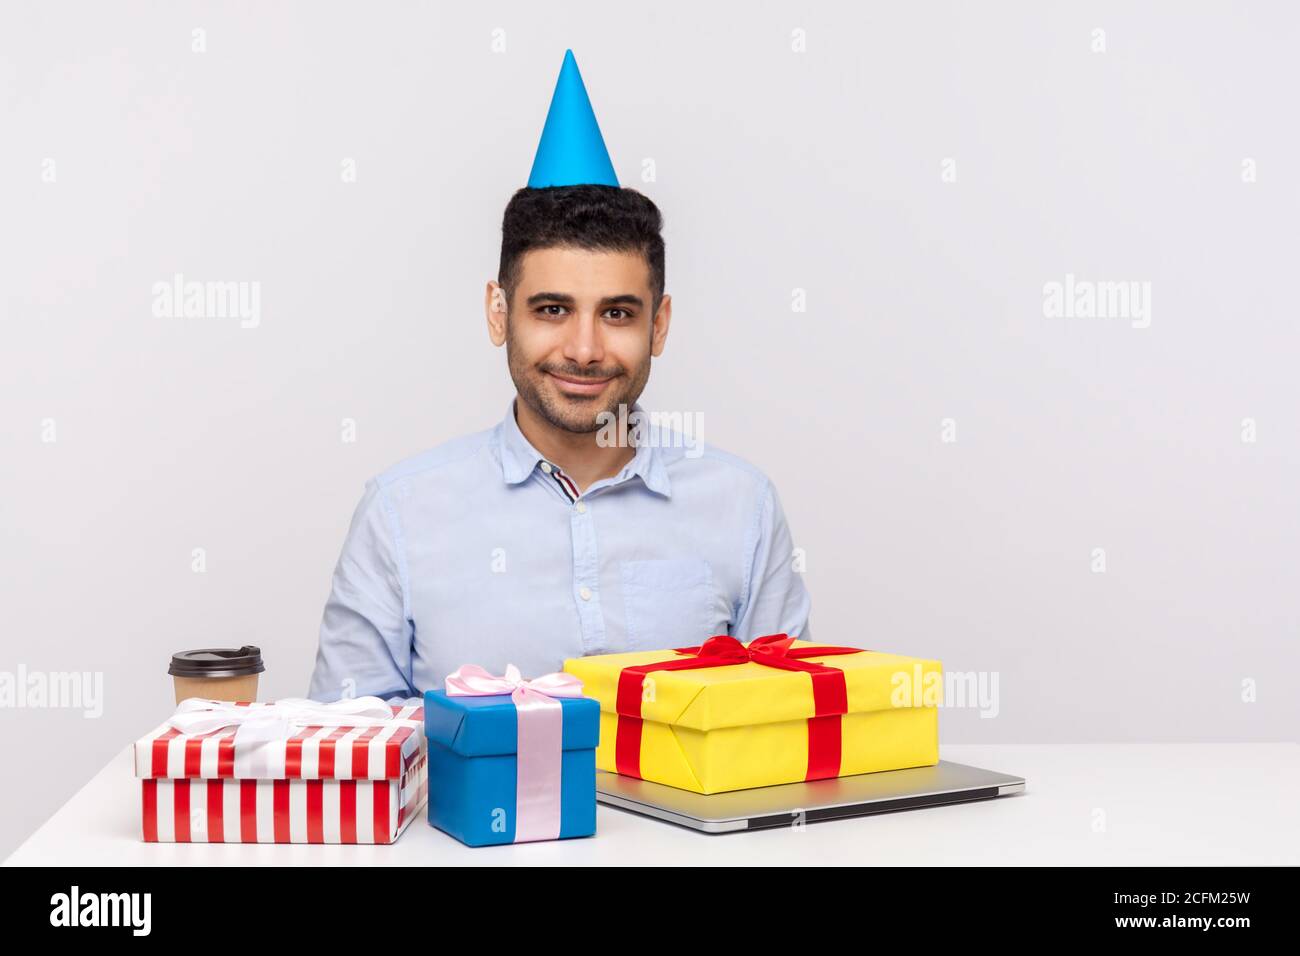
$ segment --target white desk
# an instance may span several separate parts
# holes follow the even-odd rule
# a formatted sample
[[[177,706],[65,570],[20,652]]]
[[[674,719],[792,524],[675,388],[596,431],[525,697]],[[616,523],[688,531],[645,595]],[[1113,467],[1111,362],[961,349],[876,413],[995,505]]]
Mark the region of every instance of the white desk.
[[[1300,864],[1300,744],[943,746],[942,758],[1026,777],[1026,793],[994,800],[814,824],[801,828],[710,836],[601,806],[595,838],[472,849],[431,828],[421,814],[392,846],[149,844],[141,842],[139,781],[133,777],[130,748],[121,752],[6,861],[4,865],[291,865],[600,864],[604,865],[939,864],[1223,865]]]

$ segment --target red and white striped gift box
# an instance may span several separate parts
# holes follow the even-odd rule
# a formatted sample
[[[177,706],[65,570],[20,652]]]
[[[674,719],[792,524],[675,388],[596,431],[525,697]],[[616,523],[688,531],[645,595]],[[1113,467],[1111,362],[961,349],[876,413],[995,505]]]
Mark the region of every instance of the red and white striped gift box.
[[[427,801],[426,741],[422,730],[396,724],[389,726],[323,728],[309,726],[289,739],[260,745],[267,749],[257,764],[265,767],[265,777],[237,779],[233,726],[204,735],[183,735],[165,723],[135,743],[135,775],[141,779],[143,838],[146,842],[307,843],[393,843]],[[423,721],[422,706],[392,706],[395,720]],[[250,707],[275,706],[253,702]]]

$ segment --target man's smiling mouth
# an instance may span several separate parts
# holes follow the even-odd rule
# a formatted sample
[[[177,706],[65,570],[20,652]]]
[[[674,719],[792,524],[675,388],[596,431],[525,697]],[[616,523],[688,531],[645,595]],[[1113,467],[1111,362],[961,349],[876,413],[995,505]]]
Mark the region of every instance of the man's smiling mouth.
[[[571,377],[551,372],[546,372],[554,380],[562,391],[578,394],[595,394],[599,392],[617,376],[596,379],[579,377]]]

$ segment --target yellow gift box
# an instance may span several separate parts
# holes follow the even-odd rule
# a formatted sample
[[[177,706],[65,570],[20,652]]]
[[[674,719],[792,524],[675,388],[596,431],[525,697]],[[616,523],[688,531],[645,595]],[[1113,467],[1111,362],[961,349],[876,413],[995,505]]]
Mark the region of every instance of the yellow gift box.
[[[942,663],[878,651],[832,648],[846,653],[811,656],[792,663],[764,664],[757,653],[739,662],[691,669],[636,671],[623,678],[623,707],[620,715],[620,677],[626,668],[678,661],[695,655],[670,650],[599,655],[566,660],[563,668],[583,681],[585,695],[600,700],[601,722],[596,767],[704,794],[814,779],[931,765],[938,763],[938,707],[941,703]],[[817,678],[838,686],[840,715],[833,716],[817,715],[812,674],[800,669],[808,663],[842,671],[842,677],[824,674]],[[790,655],[821,644],[784,639]],[[826,771],[828,741],[839,764]],[[732,650],[745,647],[731,638],[714,638],[709,643],[727,641]],[[751,642],[750,648],[785,635],[774,635]],[[636,684],[640,684],[639,719],[636,715]]]

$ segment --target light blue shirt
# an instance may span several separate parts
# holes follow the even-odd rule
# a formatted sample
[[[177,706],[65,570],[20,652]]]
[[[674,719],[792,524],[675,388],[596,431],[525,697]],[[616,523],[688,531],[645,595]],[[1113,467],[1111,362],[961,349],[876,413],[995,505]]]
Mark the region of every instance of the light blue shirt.
[[[403,462],[367,483],[337,564],[323,618],[309,697],[324,701],[370,694],[390,700],[419,698],[459,666],[474,662],[499,675],[513,662],[526,678],[560,670],[566,657],[697,645],[713,634],[730,634],[744,641],[778,631],[809,640],[810,598],[793,561],[794,546],[774,486],[758,469],[733,455],[661,430],[658,442],[642,442],[620,474],[594,483],[578,497],[565,476],[532,447],[517,426],[512,404],[497,427],[446,443]]]

